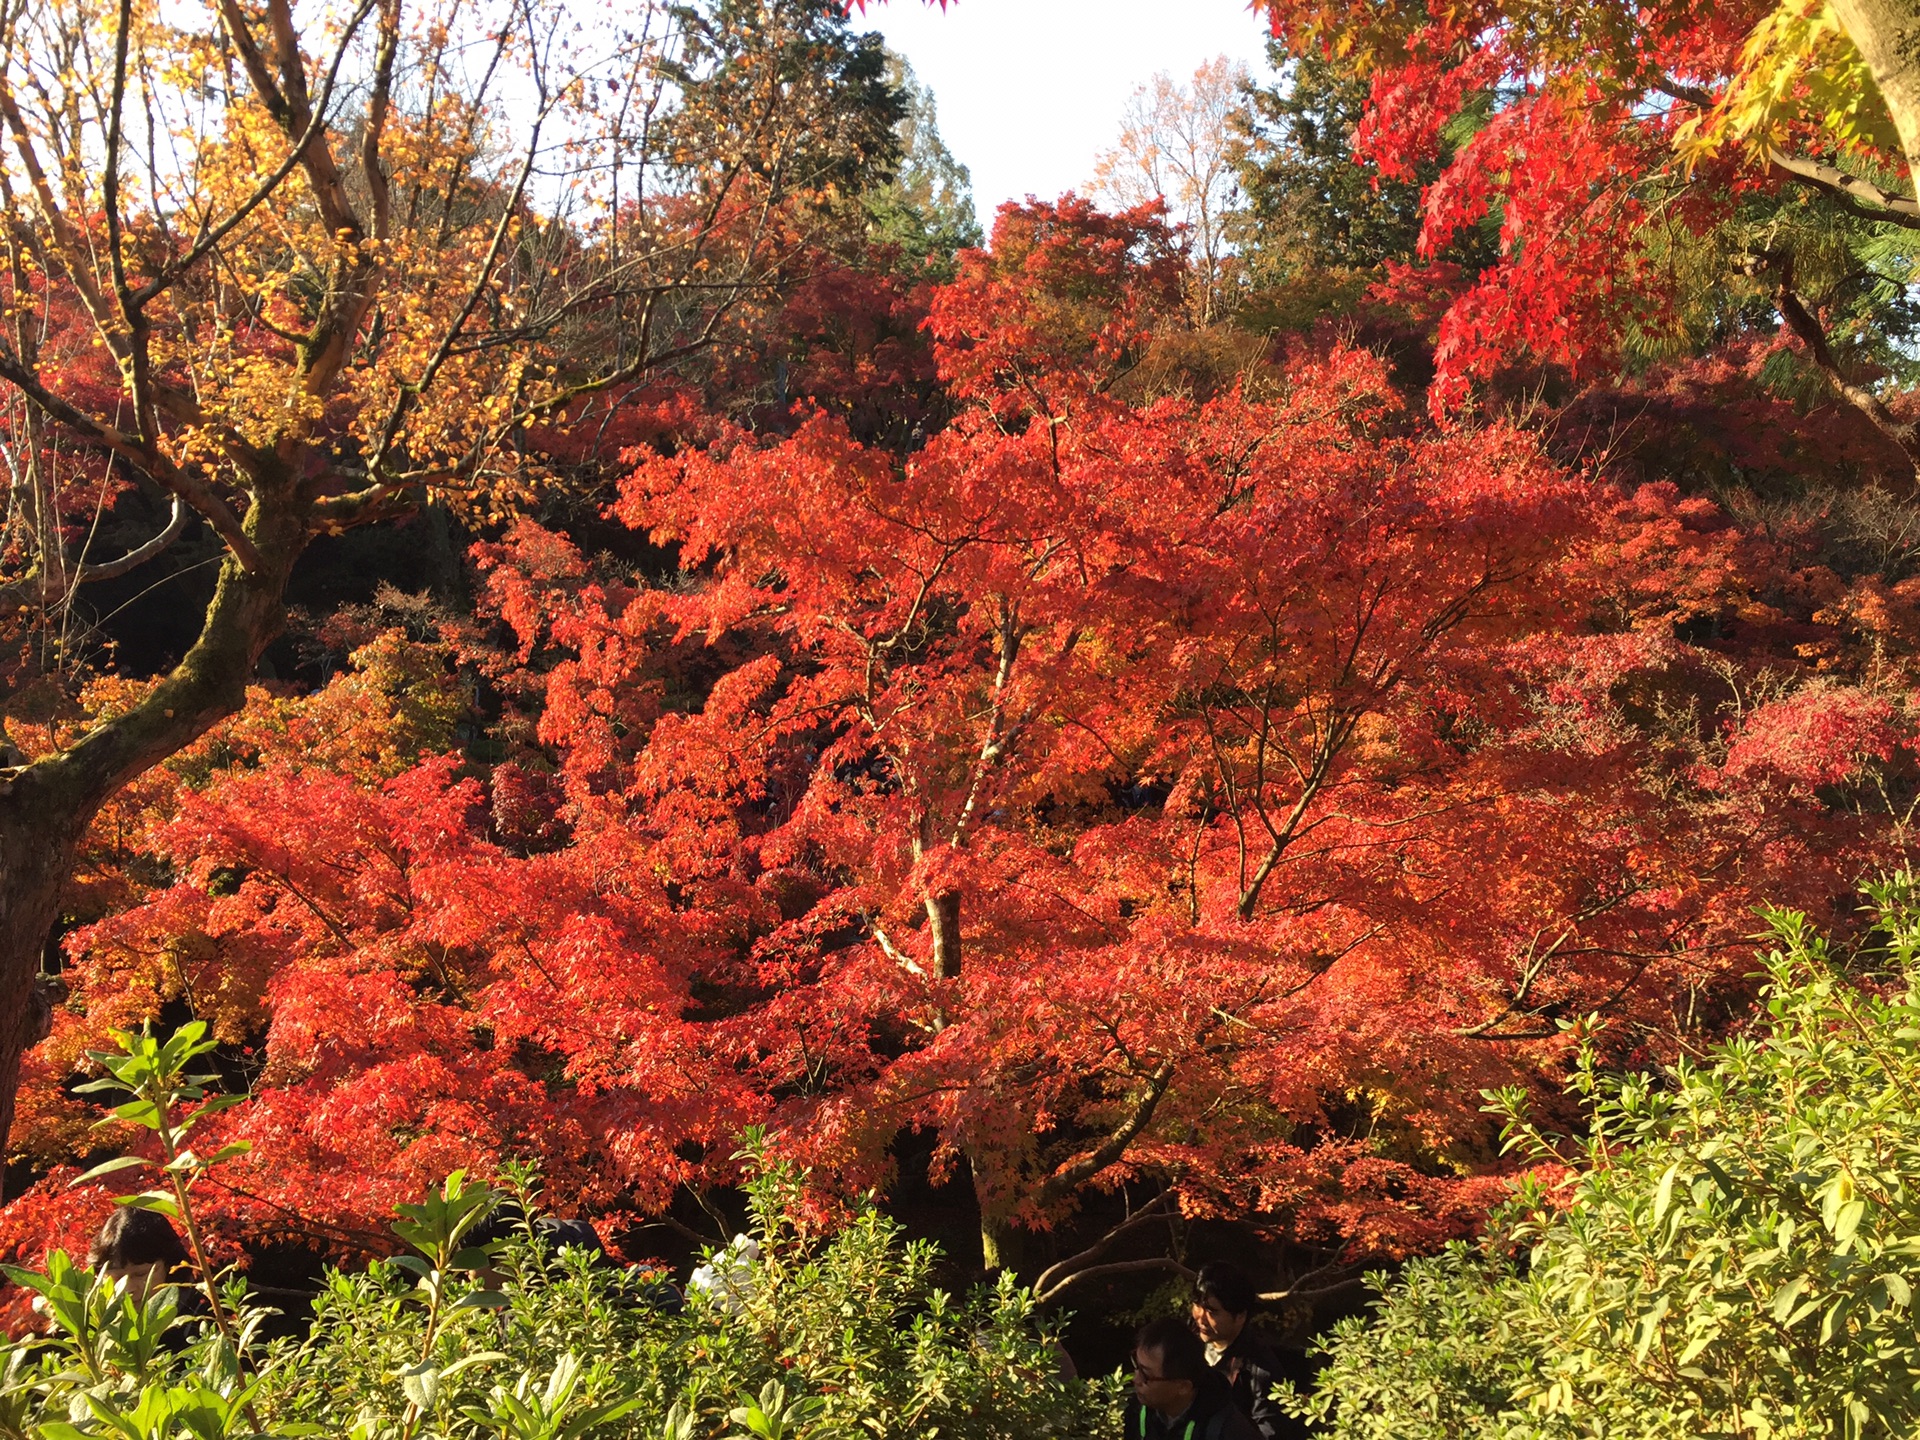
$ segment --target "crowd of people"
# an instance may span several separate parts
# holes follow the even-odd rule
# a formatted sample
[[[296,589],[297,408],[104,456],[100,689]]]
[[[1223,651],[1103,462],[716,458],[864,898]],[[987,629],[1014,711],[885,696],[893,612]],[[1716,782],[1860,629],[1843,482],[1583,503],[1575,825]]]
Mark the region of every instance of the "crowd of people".
[[[1246,1271],[1226,1261],[1204,1265],[1195,1278],[1187,1316],[1157,1318],[1138,1328],[1131,1351],[1133,1397],[1126,1414],[1125,1440],[1279,1440],[1300,1433],[1270,1397],[1278,1369],[1277,1355],[1249,1324],[1258,1305],[1257,1289]],[[153,1211],[120,1207],[110,1216],[90,1247],[89,1264],[103,1279],[122,1284],[137,1302],[164,1283],[180,1286],[180,1315],[204,1314],[204,1300],[194,1286],[190,1254],[166,1217]],[[598,1263],[614,1263],[597,1231],[588,1221],[538,1217],[530,1231],[556,1251],[569,1246],[585,1249]],[[513,1230],[528,1224],[516,1205],[498,1209],[468,1239],[476,1247],[506,1240]],[[683,1301],[664,1281],[651,1293],[664,1308],[678,1309]]]

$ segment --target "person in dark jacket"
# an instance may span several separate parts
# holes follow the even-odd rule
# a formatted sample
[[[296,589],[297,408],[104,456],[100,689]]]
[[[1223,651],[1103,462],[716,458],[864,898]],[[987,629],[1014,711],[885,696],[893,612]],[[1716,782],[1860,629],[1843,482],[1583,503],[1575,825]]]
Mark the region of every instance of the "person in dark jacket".
[[[1234,1404],[1225,1382],[1207,1364],[1203,1346],[1192,1330],[1176,1318],[1151,1321],[1137,1332],[1134,1343],[1132,1381],[1134,1396],[1126,1415],[1124,1440],[1258,1440],[1258,1432]]]
[[[596,1268],[618,1268],[595,1227],[586,1220],[540,1215],[528,1221],[518,1203],[509,1199],[498,1205],[491,1214],[470,1232],[465,1243],[472,1248],[509,1240],[517,1236],[527,1236],[545,1243],[554,1254],[568,1247],[585,1250]]]
[[[1192,1327],[1205,1348],[1206,1360],[1227,1385],[1237,1409],[1248,1418],[1262,1440],[1288,1440],[1305,1432],[1269,1398],[1280,1363],[1273,1350],[1247,1326],[1257,1302],[1257,1290],[1248,1272],[1229,1262],[1212,1262],[1203,1267],[1196,1278],[1190,1309]]]

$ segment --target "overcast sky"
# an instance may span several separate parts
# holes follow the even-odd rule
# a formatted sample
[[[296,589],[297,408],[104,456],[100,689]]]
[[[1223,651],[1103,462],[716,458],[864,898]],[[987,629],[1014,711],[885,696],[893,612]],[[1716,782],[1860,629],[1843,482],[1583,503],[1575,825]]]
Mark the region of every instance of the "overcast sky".
[[[1247,0],[954,0],[945,12],[920,0],[884,0],[855,15],[855,26],[880,30],[935,94],[942,136],[956,157],[970,168],[976,208],[986,226],[1000,201],[1034,195],[1049,199],[1070,188],[1084,189],[1098,154],[1113,142],[1124,106],[1133,89],[1163,69],[1184,80],[1204,61],[1225,53],[1264,75],[1264,22],[1248,9]]]

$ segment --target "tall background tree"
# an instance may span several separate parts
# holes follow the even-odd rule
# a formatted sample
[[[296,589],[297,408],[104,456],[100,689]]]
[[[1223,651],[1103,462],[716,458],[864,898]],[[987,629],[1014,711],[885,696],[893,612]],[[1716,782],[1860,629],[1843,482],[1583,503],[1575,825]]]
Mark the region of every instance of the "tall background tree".
[[[870,205],[880,240],[898,245],[908,257],[948,262],[956,251],[979,245],[984,238],[974,208],[969,170],[950,153],[939,132],[935,96],[916,78],[907,62],[896,56],[890,62],[889,78],[905,99],[907,107],[900,126],[901,161],[891,181],[871,198]]]
[[[1233,118],[1248,77],[1245,67],[1222,56],[1201,65],[1184,85],[1163,71],[1134,92],[1123,114],[1119,139],[1096,162],[1092,191],[1116,208],[1126,209],[1157,200],[1164,201],[1174,221],[1184,227],[1190,267],[1191,304],[1196,321],[1205,326],[1223,310],[1231,287],[1228,223],[1239,202],[1236,177],[1229,160]]]

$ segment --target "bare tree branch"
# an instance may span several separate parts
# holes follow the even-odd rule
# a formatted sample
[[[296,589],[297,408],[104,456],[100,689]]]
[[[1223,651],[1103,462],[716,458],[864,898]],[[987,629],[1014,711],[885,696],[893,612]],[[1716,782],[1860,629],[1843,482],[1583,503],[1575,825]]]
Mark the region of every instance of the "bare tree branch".
[[[1124,1120],[1099,1146],[1057,1169],[1040,1188],[1038,1199],[1042,1205],[1061,1199],[1122,1157],[1128,1147],[1148,1126],[1176,1071],[1174,1059],[1169,1058],[1162,1061],[1148,1078],[1145,1092]]]
[[[1751,254],[1745,263],[1749,273],[1773,272],[1776,282],[1774,300],[1787,326],[1804,345],[1808,356],[1835,394],[1866,416],[1887,438],[1900,447],[1911,465],[1920,470],[1920,425],[1900,420],[1873,391],[1848,378],[1833,351],[1824,328],[1807,307],[1794,285],[1794,258],[1790,252],[1770,251]]]
[[[1087,1280],[1113,1275],[1156,1270],[1171,1272],[1189,1281],[1195,1278],[1197,1272],[1169,1257],[1149,1257],[1131,1261],[1111,1262],[1090,1267],[1074,1273],[1043,1291],[1036,1285],[1035,1299],[1041,1303],[1051,1303],[1069,1289]]]
[[[96,582],[120,577],[156,557],[170,547],[185,529],[190,509],[180,496],[174,495],[170,519],[163,529],[147,541],[114,560],[97,564],[85,563],[75,572],[74,583]]]
[[[90,415],[48,390],[33,371],[25,367],[6,345],[0,343],[0,379],[4,379],[53,418],[126,459],[168,491],[188,501],[220,535],[246,570],[257,574],[264,566],[260,554],[229,506],[205,484],[138,441]]]
[[[136,302],[143,305],[171,286],[209,254],[265,202],[274,195],[301,160],[308,145],[316,138],[325,122],[337,76],[356,32],[371,10],[375,0],[364,0],[349,20],[325,75],[320,100],[303,131],[293,142],[284,158],[223,221],[209,228],[204,224],[190,249],[155,274],[133,295]]]
[[[1151,1224],[1168,1222],[1171,1218],[1171,1208],[1177,1197],[1175,1191],[1168,1190],[1160,1193],[1085,1249],[1050,1266],[1034,1282],[1036,1297],[1044,1303],[1076,1281],[1089,1265],[1105,1253],[1123,1236]]]
[[[1920,203],[1831,165],[1804,157],[1788,155],[1778,150],[1769,150],[1769,163],[1796,181],[1838,200],[1851,213],[1860,218],[1920,229]]]

